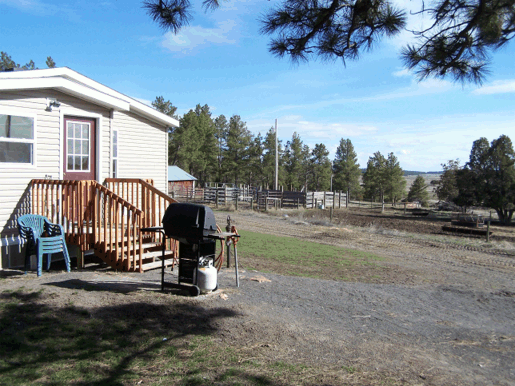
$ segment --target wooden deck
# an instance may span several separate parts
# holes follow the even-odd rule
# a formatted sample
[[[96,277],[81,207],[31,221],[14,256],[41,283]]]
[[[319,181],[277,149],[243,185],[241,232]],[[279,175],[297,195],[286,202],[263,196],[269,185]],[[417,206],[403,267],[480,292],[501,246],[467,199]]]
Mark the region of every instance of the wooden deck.
[[[140,232],[141,228],[161,225],[161,219],[169,204],[176,201],[153,186],[151,180],[131,179],[106,179],[104,185],[94,181],[32,180],[32,213],[44,215],[53,222],[62,225],[66,234],[67,242],[78,246],[82,255],[89,250],[113,268],[119,270],[141,272],[161,266],[162,249],[164,241],[162,235]],[[169,239],[166,241],[165,266],[173,265],[178,253],[178,243]],[[83,265],[83,257],[80,263]]]

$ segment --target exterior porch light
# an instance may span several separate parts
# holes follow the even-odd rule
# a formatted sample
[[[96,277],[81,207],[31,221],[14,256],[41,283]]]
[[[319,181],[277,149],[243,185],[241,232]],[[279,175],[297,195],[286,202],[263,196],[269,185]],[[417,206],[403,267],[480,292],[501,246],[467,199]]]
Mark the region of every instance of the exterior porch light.
[[[59,108],[61,104],[62,103],[58,102],[55,98],[46,98],[46,109],[44,110],[51,112],[53,107]]]

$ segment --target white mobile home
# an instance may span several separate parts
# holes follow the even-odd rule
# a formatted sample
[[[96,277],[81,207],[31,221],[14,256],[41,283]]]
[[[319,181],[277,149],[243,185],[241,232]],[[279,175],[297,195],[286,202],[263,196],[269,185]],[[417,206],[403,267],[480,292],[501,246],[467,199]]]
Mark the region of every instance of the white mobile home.
[[[162,201],[163,208],[170,201],[163,192],[167,192],[168,128],[178,126],[178,121],[68,68],[55,68],[39,70],[0,72],[0,269],[23,266],[23,241],[18,236],[16,220],[19,216],[28,213],[42,214],[66,227],[67,241],[78,246],[82,251],[93,250],[115,268],[143,271],[142,250],[136,243],[147,236],[136,235],[140,228],[151,224],[160,213],[145,200]],[[133,228],[128,228],[127,220],[133,222]]]

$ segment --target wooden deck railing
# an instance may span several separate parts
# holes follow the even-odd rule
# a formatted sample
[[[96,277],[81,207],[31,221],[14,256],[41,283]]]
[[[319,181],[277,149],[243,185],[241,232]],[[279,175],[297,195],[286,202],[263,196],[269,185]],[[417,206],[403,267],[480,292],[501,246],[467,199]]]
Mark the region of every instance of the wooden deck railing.
[[[165,212],[169,205],[177,201],[159,190],[152,185],[152,180],[132,179],[126,179],[106,178],[105,183],[108,188],[129,202],[141,209],[144,214],[143,227],[160,226]],[[154,233],[153,236],[156,242],[162,243],[162,235]],[[169,249],[175,249],[175,242],[170,239],[170,244],[166,247]]]
[[[68,242],[79,246],[82,252],[92,249],[110,265],[116,269],[124,269],[128,271],[134,271],[138,265],[138,270],[142,273],[142,235],[139,229],[143,227],[144,217],[143,211],[104,186],[95,181],[32,180],[32,213],[46,216],[53,222],[63,226]]]

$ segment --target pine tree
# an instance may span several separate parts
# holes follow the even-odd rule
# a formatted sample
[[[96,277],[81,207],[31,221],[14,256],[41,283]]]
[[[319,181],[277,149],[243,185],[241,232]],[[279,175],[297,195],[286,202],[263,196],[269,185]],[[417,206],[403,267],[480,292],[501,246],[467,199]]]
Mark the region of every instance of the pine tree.
[[[155,99],[152,103],[152,107],[157,110],[164,114],[165,114],[175,119],[179,119],[177,115],[176,116],[177,107],[173,106],[172,102],[168,101],[165,101],[163,96],[159,96],[155,98]]]
[[[22,66],[19,64],[13,61],[11,57],[7,53],[2,51],[0,54],[0,71],[12,69],[27,70],[32,70],[39,69],[35,65],[34,61],[31,60],[26,64]],[[49,68],[54,68],[56,65],[52,58],[49,56],[47,59],[46,63]]]
[[[384,176],[384,184],[385,188],[384,191],[386,199],[394,204],[405,196],[406,181],[404,177],[404,173],[400,165],[396,156],[391,152],[386,160]]]
[[[216,157],[217,151],[216,130],[215,125],[211,117],[210,109],[208,105],[197,105],[195,110],[196,120],[194,138],[189,138],[195,145],[194,151],[196,156],[192,158],[190,166],[192,168],[193,174],[199,179],[199,183],[202,187],[205,182],[210,181],[210,177],[215,176],[217,162]]]
[[[249,155],[248,151],[252,140],[252,135],[239,115],[233,115],[229,121],[226,149],[223,159],[223,167],[224,175],[227,176],[228,180],[237,185],[240,183],[244,182],[246,165],[247,165]]]
[[[300,190],[304,184],[303,177],[302,179],[304,166],[303,157],[303,143],[298,134],[294,131],[291,141],[287,142],[283,159],[284,159],[285,173],[285,183],[291,191]]]
[[[56,67],[56,63],[55,62],[52,58],[53,57],[48,56],[46,62],[47,67],[50,68],[54,68]]]
[[[363,174],[364,194],[365,198],[371,199],[372,201],[376,201],[377,199],[382,200],[383,198],[385,187],[385,174],[386,160],[380,152],[376,152],[367,162],[367,168]]]
[[[425,181],[423,177],[419,175],[415,180],[411,186],[408,193],[408,201],[414,201],[416,200],[421,202],[422,206],[426,207],[428,205],[429,195],[427,188],[428,186]]]
[[[360,181],[361,173],[360,166],[357,162],[357,156],[354,150],[354,148],[350,139],[345,140],[342,138],[336,152],[333,164],[333,172],[334,176],[333,181],[333,186],[334,190],[341,190],[345,192],[349,191],[352,196],[358,196],[361,190]]]
[[[457,197],[459,192],[457,184],[457,172],[461,169],[460,162],[457,158],[456,160],[449,160],[447,164],[442,164],[443,172],[440,176],[439,180],[431,181],[431,185],[435,186],[434,191],[436,194],[438,199],[442,201],[454,202]]]
[[[373,157],[370,157],[367,164],[367,168],[363,176],[364,189],[365,197],[375,200],[376,198],[394,203],[400,199],[405,195],[405,191],[406,181],[403,176],[404,174],[397,159],[393,153],[389,153],[386,159],[380,152],[376,152]]]
[[[317,191],[324,191],[329,190],[330,186],[330,180],[332,171],[331,168],[331,163],[328,157],[329,153],[324,144],[315,144],[315,146],[311,153],[311,157],[310,162],[312,179],[311,180],[311,189]]]
[[[223,169],[222,171],[223,156],[226,146],[228,131],[228,121],[224,115],[221,115],[214,119],[215,129],[215,136],[217,143],[217,161],[216,182],[223,182]]]
[[[196,142],[195,129],[197,118],[194,111],[192,109],[181,117],[179,127],[172,129],[170,142],[171,146],[169,153],[169,164],[176,165],[192,174],[193,174],[193,170],[192,161],[196,156],[197,149],[198,147]]]
[[[262,164],[263,148],[263,138],[259,132],[258,135],[251,139],[248,151],[248,161],[244,169],[245,179],[246,183],[251,186],[256,186],[260,185],[263,178],[263,168]]]
[[[515,152],[510,138],[503,134],[497,139],[490,144],[486,138],[480,138],[473,143],[469,161],[457,175],[457,184],[459,192],[456,203],[462,206],[475,204],[493,208],[497,213],[501,223],[510,224],[515,210]]]

